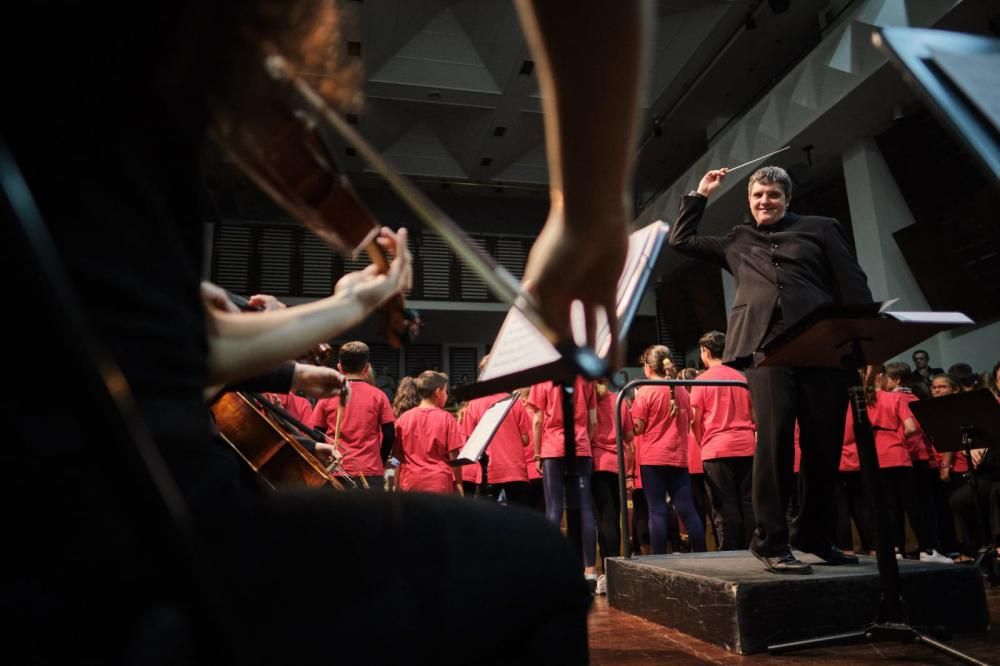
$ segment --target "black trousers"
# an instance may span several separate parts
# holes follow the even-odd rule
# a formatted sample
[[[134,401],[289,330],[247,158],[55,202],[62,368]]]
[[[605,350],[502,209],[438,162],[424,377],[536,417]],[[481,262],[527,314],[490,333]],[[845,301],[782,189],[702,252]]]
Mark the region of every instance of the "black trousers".
[[[857,528],[860,540],[860,551],[867,552],[875,550],[874,531],[871,513],[871,501],[861,477],[861,471],[839,472],[835,489],[836,513],[836,526],[834,544],[845,550],[855,550],[851,528],[852,517]]]
[[[975,556],[979,548],[988,544],[991,536],[991,517],[990,496],[995,478],[992,473],[977,472],[975,491],[971,479],[971,473],[966,475],[965,481],[954,490],[949,500],[949,504],[957,519],[962,531],[961,549],[964,555]],[[977,500],[979,504],[977,513]]]
[[[532,508],[531,503],[530,488],[527,481],[513,481],[504,483],[492,484],[492,491],[495,496],[499,496],[500,491],[503,490],[506,496],[508,505],[515,505],[527,508]]]
[[[649,526],[649,515],[648,506],[643,489],[639,488],[635,488],[631,491],[633,507],[631,533],[632,549],[633,555],[641,554],[641,547],[651,545]]]
[[[601,559],[608,557],[618,557],[620,553],[620,501],[618,483],[618,473],[605,472],[593,472],[591,479],[591,486],[595,517],[597,521],[597,536]]]
[[[753,502],[755,529],[752,546],[757,552],[770,556],[783,555],[790,541],[807,550],[828,543],[835,516],[833,496],[843,441],[843,434],[848,398],[848,375],[840,370],[812,368],[762,368],[748,369],[747,374],[758,431],[758,439],[753,468]],[[789,535],[785,512],[793,489],[794,429],[796,418],[799,422],[801,455],[800,478],[800,508]]]
[[[920,549],[925,551],[931,549],[942,550],[939,534],[938,517],[935,506],[934,494],[936,486],[939,482],[938,469],[930,467],[928,461],[913,461],[915,485],[916,502],[920,516],[921,533],[917,534]]]
[[[703,464],[717,529],[716,533],[719,537],[719,550],[742,550],[748,548],[754,529],[754,522],[752,506],[752,481],[753,457],[729,457],[706,460]]]

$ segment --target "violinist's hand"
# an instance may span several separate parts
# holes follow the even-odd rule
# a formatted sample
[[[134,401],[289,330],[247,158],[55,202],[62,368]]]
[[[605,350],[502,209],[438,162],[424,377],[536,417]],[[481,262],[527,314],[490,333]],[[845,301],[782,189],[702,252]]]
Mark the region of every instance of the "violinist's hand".
[[[570,307],[575,300],[583,304],[587,346],[594,347],[599,311],[603,310],[614,333],[608,360],[614,370],[620,365],[617,330],[616,296],[617,284],[627,253],[627,218],[624,205],[620,212],[592,222],[577,220],[573,225],[566,222],[561,205],[553,205],[546,223],[531,251],[525,271],[524,288],[533,296],[542,315],[561,342],[572,339],[570,325]]]
[[[315,454],[316,458],[326,465],[338,464],[342,461],[343,456],[336,447],[330,444],[322,442],[316,442]]]
[[[347,274],[336,283],[334,294],[355,297],[368,308],[374,309],[394,296],[410,288],[412,283],[412,260],[407,244],[408,232],[402,227],[397,233],[383,226],[376,240],[381,248],[387,253],[393,255],[388,272],[380,275],[374,265],[369,265],[363,270]]]
[[[343,404],[347,404],[350,397],[350,383],[343,374],[332,368],[307,364],[296,363],[292,381],[292,391],[317,399],[340,396]]]
[[[250,305],[263,311],[271,311],[280,309],[284,309],[288,306],[272,295],[266,294],[257,294],[252,296],[248,300]]]
[[[217,285],[208,281],[201,281],[200,286],[201,296],[204,304],[207,309],[225,312],[240,313],[239,309],[230,299],[226,291]]]
[[[718,189],[728,172],[727,167],[715,170],[711,170],[704,175],[696,191],[703,196],[708,198]]]

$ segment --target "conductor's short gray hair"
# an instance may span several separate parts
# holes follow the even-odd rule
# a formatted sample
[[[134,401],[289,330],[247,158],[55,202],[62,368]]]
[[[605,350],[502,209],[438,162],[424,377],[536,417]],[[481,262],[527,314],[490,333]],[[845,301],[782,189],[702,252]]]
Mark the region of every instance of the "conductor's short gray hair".
[[[780,167],[774,166],[765,166],[755,171],[750,177],[748,184],[748,193],[752,188],[754,183],[775,184],[779,185],[785,194],[786,198],[791,197],[792,187],[791,179],[787,171]]]

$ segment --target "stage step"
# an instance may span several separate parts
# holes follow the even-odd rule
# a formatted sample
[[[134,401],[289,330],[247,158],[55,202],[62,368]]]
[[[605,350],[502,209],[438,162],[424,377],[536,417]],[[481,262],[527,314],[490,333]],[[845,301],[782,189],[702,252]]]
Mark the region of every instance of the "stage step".
[[[814,564],[812,575],[777,575],[769,573],[746,551],[737,551],[606,559],[609,605],[744,655],[764,651],[772,644],[859,630],[875,619],[880,597],[878,571],[874,557],[862,557],[860,565],[835,567],[823,565],[813,556],[797,553],[801,559]],[[911,625],[919,627],[937,625],[956,633],[974,633],[987,631],[989,619],[983,580],[976,567],[901,560],[899,564],[904,598]]]

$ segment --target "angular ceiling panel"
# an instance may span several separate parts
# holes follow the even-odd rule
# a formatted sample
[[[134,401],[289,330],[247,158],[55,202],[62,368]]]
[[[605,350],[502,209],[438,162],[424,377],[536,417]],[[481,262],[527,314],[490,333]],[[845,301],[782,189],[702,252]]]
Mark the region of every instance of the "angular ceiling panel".
[[[477,50],[450,8],[446,7],[421,29],[369,78],[373,81],[436,88],[498,93],[500,90]]]
[[[464,179],[468,177],[458,162],[433,131],[426,123],[420,123],[412,128],[384,151],[384,156],[401,172],[407,175],[442,178]],[[365,171],[372,172],[371,168],[365,168]]]

